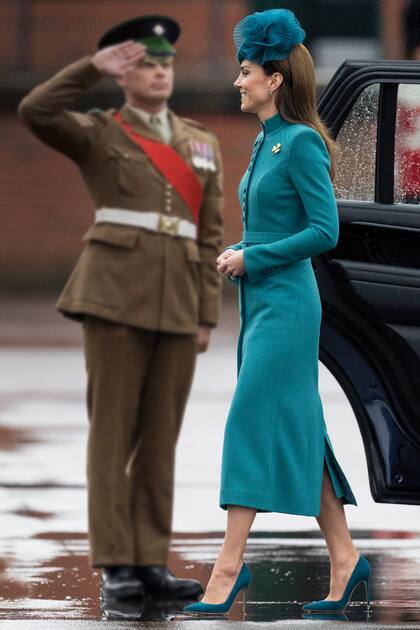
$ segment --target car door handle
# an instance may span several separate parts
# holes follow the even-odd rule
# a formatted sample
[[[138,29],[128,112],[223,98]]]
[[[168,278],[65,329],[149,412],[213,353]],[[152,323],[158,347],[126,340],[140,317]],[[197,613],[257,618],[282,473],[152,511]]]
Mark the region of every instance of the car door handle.
[[[420,233],[420,228],[410,227],[395,225],[388,225],[380,223],[364,221],[350,221],[350,224],[355,225],[360,225],[366,227],[376,227],[383,228],[400,230],[407,231],[411,231]]]

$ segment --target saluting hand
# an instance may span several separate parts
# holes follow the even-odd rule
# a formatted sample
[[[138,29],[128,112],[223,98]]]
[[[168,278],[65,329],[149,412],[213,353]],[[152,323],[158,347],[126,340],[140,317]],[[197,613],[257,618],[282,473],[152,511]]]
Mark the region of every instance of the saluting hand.
[[[135,64],[145,56],[146,52],[146,47],[142,44],[130,40],[119,44],[106,47],[94,54],[91,61],[103,75],[115,78],[120,78],[128,71],[134,68]]]
[[[242,250],[237,251],[232,249],[228,249],[221,254],[217,259],[217,271],[225,277],[229,277],[230,276],[234,277],[241,276],[245,274],[245,269]]]

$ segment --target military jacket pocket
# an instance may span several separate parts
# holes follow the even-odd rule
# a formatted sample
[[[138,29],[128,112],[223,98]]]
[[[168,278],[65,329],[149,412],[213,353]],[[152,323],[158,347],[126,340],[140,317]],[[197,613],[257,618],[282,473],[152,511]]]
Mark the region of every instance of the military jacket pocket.
[[[115,247],[130,250],[134,250],[138,242],[139,234],[135,228],[116,225],[105,224],[96,224],[90,227],[81,240],[84,242],[97,243],[101,243]]]
[[[193,240],[189,239],[185,239],[185,244],[186,256],[187,260],[198,263],[202,262],[201,261],[200,252],[197,243]]]
[[[137,196],[143,189],[147,188],[147,180],[151,177],[160,182],[161,176],[157,171],[150,163],[146,155],[134,147],[132,149],[109,144],[106,148],[107,156],[107,160],[114,162],[117,169],[118,187],[120,191],[125,194]]]

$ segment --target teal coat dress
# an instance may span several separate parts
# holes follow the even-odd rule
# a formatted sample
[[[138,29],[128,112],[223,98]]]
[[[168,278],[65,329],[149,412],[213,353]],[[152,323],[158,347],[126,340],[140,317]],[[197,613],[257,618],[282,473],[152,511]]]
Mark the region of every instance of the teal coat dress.
[[[313,516],[319,515],[324,463],[329,472],[336,495],[342,502],[357,505],[348,482],[335,457],[326,428],[318,386],[319,337],[322,311],[319,293],[311,262],[312,257],[327,251],[336,245],[339,229],[337,207],[329,174],[330,158],[322,137],[308,125],[288,123],[279,113],[264,122],[255,142],[250,163],[239,185],[239,194],[244,229],[242,241],[230,247],[244,250],[245,275],[232,280],[238,285],[241,323],[238,345],[238,378],[225,429],[222,462],[220,505],[224,510],[230,505],[246,506],[257,510]]]

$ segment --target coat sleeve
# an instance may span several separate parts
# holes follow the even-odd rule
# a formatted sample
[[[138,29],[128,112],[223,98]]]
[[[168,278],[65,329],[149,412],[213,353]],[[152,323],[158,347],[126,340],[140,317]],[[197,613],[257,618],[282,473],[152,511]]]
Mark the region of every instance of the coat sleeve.
[[[229,249],[232,249],[236,251],[239,251],[243,249],[243,242],[241,241],[239,242],[225,247],[223,251],[225,251]]]
[[[337,205],[329,172],[330,160],[327,148],[319,133],[308,127],[297,134],[291,144],[287,167],[289,176],[302,202],[308,221],[306,228],[284,239],[268,244],[258,244],[244,250],[244,261],[246,272],[250,282],[258,282],[268,273],[282,266],[321,254],[335,247],[338,241],[339,227]]]
[[[24,124],[43,142],[52,148],[64,154],[76,162],[80,162],[87,157],[88,150],[92,145],[97,125],[95,117],[88,114],[83,114],[68,110],[80,94],[100,80],[103,76],[100,72],[91,62],[91,57],[86,57],[63,69],[49,80],[35,87],[21,102],[18,109],[18,114]]]
[[[198,238],[201,262],[200,267],[200,290],[199,321],[200,325],[208,325],[213,327],[217,326],[220,298],[221,278],[216,267],[216,260],[221,250],[223,239],[223,227],[222,210],[224,198],[223,193],[223,168],[221,155],[218,143],[215,137],[211,137],[215,154],[216,168],[207,181],[202,204],[200,210],[200,220]]]

